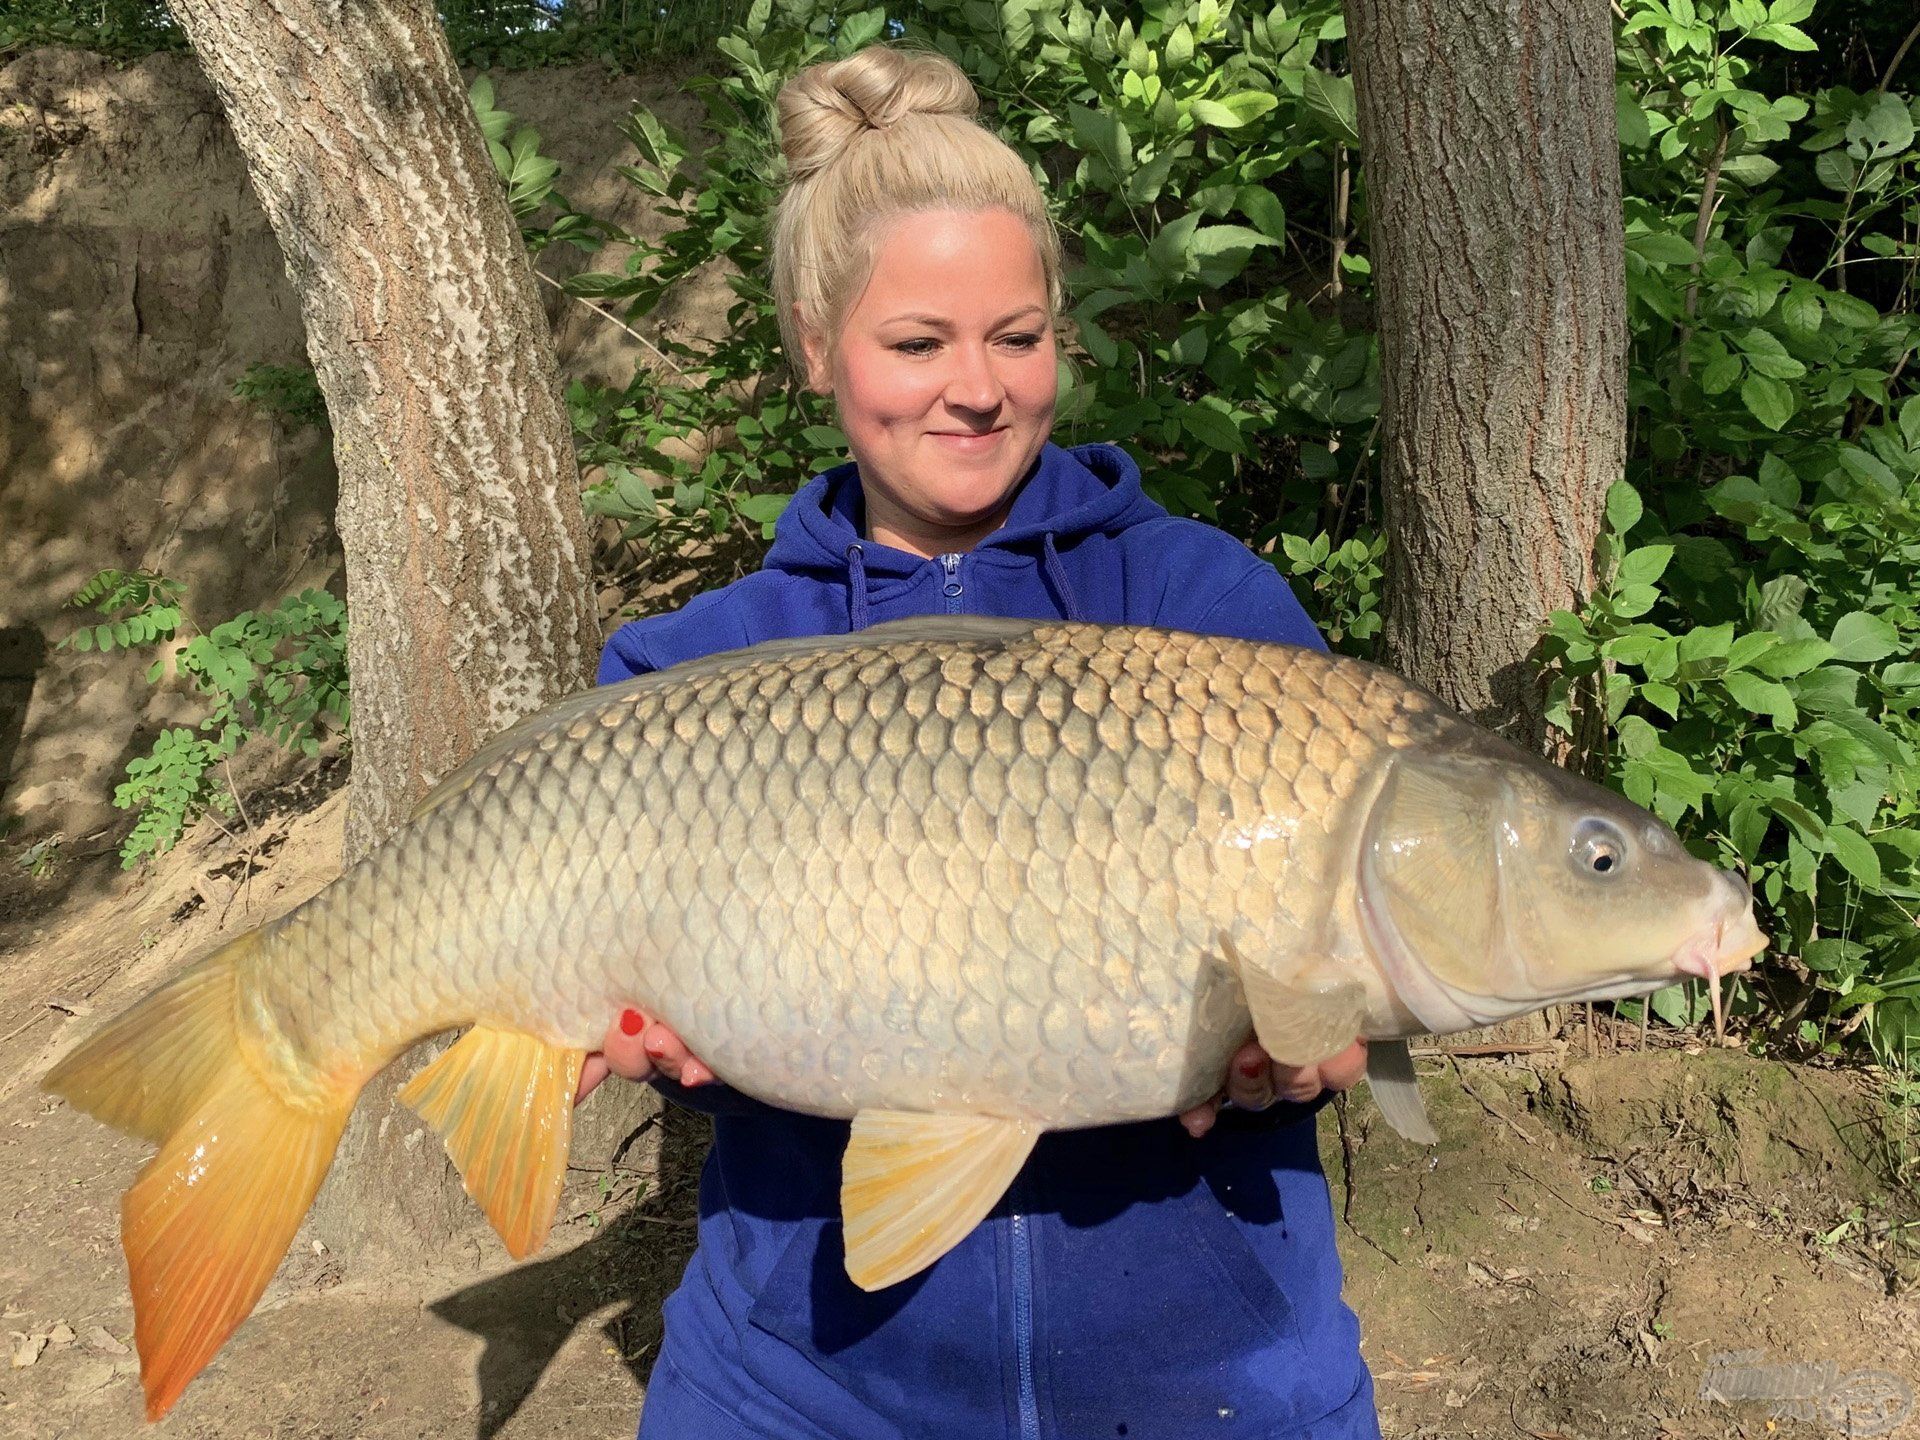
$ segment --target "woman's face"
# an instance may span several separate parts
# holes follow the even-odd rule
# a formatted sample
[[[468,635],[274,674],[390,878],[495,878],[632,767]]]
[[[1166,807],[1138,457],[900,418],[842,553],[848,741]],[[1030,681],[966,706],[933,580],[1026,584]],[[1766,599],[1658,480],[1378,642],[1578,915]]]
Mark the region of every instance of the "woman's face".
[[[928,557],[969,549],[1003,523],[1016,489],[1049,437],[1058,394],[1055,347],[1044,268],[1026,226],[1010,212],[995,209],[976,212],[941,211],[910,213],[890,223],[879,238],[872,276],[844,323],[835,352],[826,362],[813,342],[806,347],[817,385],[831,393],[863,482],[869,539]]]

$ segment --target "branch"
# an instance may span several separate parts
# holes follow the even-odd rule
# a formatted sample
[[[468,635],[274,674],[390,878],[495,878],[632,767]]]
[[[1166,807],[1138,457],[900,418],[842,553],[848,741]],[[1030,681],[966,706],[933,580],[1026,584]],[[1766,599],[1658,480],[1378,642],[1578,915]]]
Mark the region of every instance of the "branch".
[[[1717,186],[1729,141],[1729,132],[1723,118],[1718,123],[1716,141],[1705,169],[1693,240],[1695,255],[1690,267],[1691,278],[1687,288],[1684,305],[1686,320],[1680,331],[1679,371],[1683,377],[1688,374],[1689,363],[1685,347],[1690,339],[1697,310],[1700,271],[1704,261],[1704,251],[1718,199]]]
[[[678,375],[686,379],[687,372],[652,341],[611,314],[594,305],[584,298],[566,290],[562,283],[536,269],[532,270],[536,278],[542,281],[585,308],[591,313],[622,330],[649,350]]]
[[[1916,21],[1897,49],[1885,70],[1877,87],[1877,93],[1886,94],[1895,72],[1920,34],[1920,21]]]

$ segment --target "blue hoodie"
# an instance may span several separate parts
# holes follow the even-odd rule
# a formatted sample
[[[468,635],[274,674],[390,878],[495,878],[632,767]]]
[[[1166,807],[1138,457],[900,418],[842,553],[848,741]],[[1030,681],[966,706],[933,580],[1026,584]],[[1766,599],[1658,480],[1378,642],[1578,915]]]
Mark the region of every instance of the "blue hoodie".
[[[1358,1349],[1358,1321],[1340,1299],[1341,1274],[1310,1104],[1224,1114],[1199,1142],[1173,1119],[1044,1135],[996,1212],[925,1273],[870,1295],[844,1275],[838,1191],[848,1124],[778,1111],[719,1086],[662,1086],[670,1095],[715,1116],[715,1141],[702,1176],[698,1249],[665,1309],[666,1330],[643,1410],[641,1440],[1357,1440],[1379,1440],[1370,1378]],[[783,514],[763,570],[665,615],[620,626],[608,640],[597,677],[605,684],[715,652],[784,636],[842,633],[913,614],[958,613],[1144,624],[1325,648],[1276,570],[1222,531],[1171,515],[1143,494],[1133,461],[1114,446],[1046,447],[1004,526],[971,551],[930,560],[863,539],[863,502],[856,467],[845,464],[809,481]]]

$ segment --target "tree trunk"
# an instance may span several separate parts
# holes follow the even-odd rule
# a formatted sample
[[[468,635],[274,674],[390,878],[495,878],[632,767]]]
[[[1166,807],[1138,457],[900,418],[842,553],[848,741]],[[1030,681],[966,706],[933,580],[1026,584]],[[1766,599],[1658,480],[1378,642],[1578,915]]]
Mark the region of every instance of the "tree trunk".
[[[1576,606],[1593,586],[1592,557],[1609,485],[1622,474],[1625,450],[1626,307],[1612,25],[1608,9],[1589,0],[1508,0],[1488,5],[1432,0],[1351,0],[1347,7],[1381,334],[1384,513],[1389,544],[1384,642],[1387,664],[1530,751],[1547,747],[1543,692],[1527,659],[1552,609]],[[1535,1038],[1546,1027],[1536,1016],[1482,1034],[1505,1040]]]
[[[338,528],[347,562],[354,759],[345,859],[350,864],[403,825],[414,801],[491,734],[590,681],[599,638],[577,469],[547,329],[521,242],[433,8],[423,0],[346,4],[331,0],[172,0],[176,15],[224,107],[301,299],[309,349],[330,412],[340,481]],[[473,1213],[436,1141],[391,1098],[405,1062],[368,1088],[315,1213],[316,1229],[336,1251],[418,1253],[472,1222]]]

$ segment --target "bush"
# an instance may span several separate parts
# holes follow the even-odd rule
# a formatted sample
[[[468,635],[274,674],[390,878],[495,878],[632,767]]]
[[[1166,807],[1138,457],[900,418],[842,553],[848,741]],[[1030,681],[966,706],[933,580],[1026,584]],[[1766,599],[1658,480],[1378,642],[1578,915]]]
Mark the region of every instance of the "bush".
[[[193,637],[154,662],[145,676],[150,684],[160,684],[170,667],[210,704],[198,727],[164,729],[147,754],[128,761],[126,781],[115,789],[114,805],[136,813],[136,822],[120,851],[124,869],[172,848],[188,826],[206,812],[232,815],[238,806],[225,777],[225,762],[249,739],[259,735],[313,758],[329,729],[345,737],[350,719],[344,603],[326,591],[306,590],[263,612],[246,611],[202,633],[188,619],[184,584],[145,571],[104,570],[92,578],[68,603],[92,608],[106,619],[83,626],[58,643],[83,653],[161,644],[177,640],[183,628]]]

